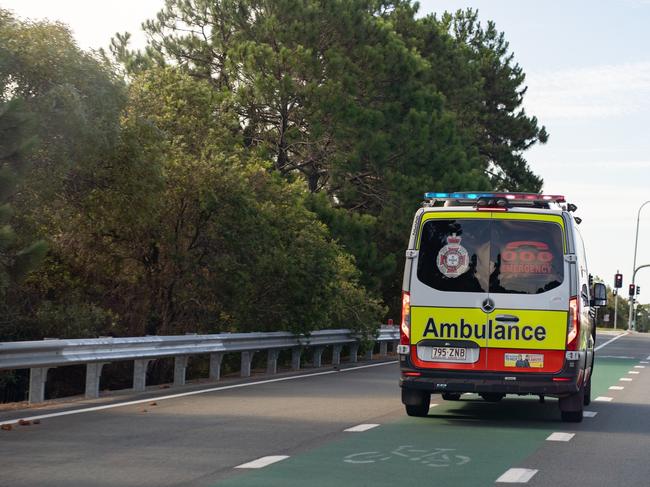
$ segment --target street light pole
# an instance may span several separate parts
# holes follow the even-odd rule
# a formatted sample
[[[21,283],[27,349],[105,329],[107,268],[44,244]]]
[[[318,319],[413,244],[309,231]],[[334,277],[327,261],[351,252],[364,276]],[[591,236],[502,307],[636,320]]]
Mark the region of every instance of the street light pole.
[[[633,263],[633,275],[632,284],[635,285],[635,281],[634,279],[636,272],[636,262],[638,242],[638,236],[640,219],[640,215],[641,211],[645,205],[650,203],[650,200],[643,203],[639,208],[637,215],[636,232],[635,237],[635,241]],[[630,296],[628,329],[633,331],[635,322],[634,315],[634,295]]]
[[[650,268],[650,264],[644,264],[646,265],[641,265],[637,268],[634,270],[633,275],[632,281],[633,285],[634,285],[636,273],[640,270],[644,268]],[[634,329],[633,327],[635,323],[635,318],[634,316],[634,321],[632,321],[632,317],[631,315],[630,320],[629,329]],[[634,296],[630,297],[630,311],[632,312],[634,311],[633,304],[633,297]]]

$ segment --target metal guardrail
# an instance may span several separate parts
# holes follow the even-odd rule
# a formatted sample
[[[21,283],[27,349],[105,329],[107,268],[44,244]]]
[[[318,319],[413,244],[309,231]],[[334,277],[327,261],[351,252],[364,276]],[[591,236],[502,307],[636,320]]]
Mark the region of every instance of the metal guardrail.
[[[277,373],[277,362],[280,350],[292,349],[292,370],[299,370],[302,349],[308,348],[312,353],[312,365],[319,368],[322,364],[322,354],[326,347],[332,346],[332,365],[340,364],[342,347],[347,345],[350,350],[350,362],[356,362],[361,337],[345,329],[333,330],[322,330],[299,336],[286,332],[252,333],[228,333],[209,335],[156,336],[137,337],[7,342],[0,343],[0,370],[30,369],[29,402],[35,403],[44,401],[47,372],[52,367],[86,364],[86,380],[85,397],[98,398],[101,372],[105,363],[134,360],[133,389],[138,392],[145,391],[147,367],[150,361],[162,358],[174,358],[174,385],[184,385],[188,360],[191,355],[210,355],[209,380],[220,380],[221,362],[225,353],[241,352],[241,377],[251,376],[251,365],[254,354],[263,351],[267,353],[267,374]],[[398,327],[382,326],[375,337],[368,340],[380,342],[380,356],[386,356],[389,342],[395,344],[400,340]]]

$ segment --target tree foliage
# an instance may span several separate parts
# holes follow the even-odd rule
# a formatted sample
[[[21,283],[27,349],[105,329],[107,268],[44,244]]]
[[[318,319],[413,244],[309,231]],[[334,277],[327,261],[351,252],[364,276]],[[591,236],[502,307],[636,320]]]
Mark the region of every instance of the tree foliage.
[[[47,240],[51,251],[23,283],[8,287],[0,333],[4,339],[122,334],[281,330],[308,331],[329,327],[374,328],[382,318],[398,314],[403,254],[412,217],[423,192],[468,189],[539,190],[543,181],[528,168],[524,154],[531,145],[547,141],[546,130],[522,109],[525,76],[494,23],[482,24],[473,10],[418,18],[417,5],[408,0],[166,0],[164,8],[143,26],[150,40],[143,52],[130,50],[128,32],[113,38],[110,54],[80,51],[64,24],[21,21],[0,9],[0,85],[2,156],[1,186],[11,189],[0,203],[12,202],[12,243],[0,247],[4,274],[20,252],[39,254],[28,243]]]

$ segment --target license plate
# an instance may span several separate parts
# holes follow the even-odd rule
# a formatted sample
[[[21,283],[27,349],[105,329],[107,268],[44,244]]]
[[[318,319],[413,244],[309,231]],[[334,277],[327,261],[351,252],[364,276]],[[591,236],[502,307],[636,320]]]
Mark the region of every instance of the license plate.
[[[436,361],[455,362],[465,362],[469,361],[469,357],[466,348],[450,347],[432,347],[432,359]]]

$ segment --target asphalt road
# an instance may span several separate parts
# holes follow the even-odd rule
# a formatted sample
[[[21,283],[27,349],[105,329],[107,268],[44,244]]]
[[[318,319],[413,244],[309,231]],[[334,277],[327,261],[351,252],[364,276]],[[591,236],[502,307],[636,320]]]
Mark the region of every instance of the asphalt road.
[[[46,414],[38,425],[14,426],[11,431],[0,431],[0,486],[279,486],[392,486],[402,484],[446,486],[494,486],[497,479],[526,481],[530,486],[650,486],[650,462],[645,460],[650,444],[650,363],[650,336],[636,335],[619,338],[598,351],[592,396],[611,397],[610,402],[596,401],[586,409],[598,413],[579,424],[561,423],[555,399],[540,403],[534,398],[509,397],[499,403],[487,403],[473,394],[448,403],[435,396],[429,418],[405,417],[397,385],[398,369],[395,362],[338,370],[321,369],[301,376],[259,377],[253,382],[219,384],[206,393],[195,387],[183,390],[192,394],[162,399],[169,389],[154,399],[131,396],[144,402],[122,405],[118,402],[90,404],[104,408],[55,417],[46,416],[59,410],[69,412],[86,408],[85,404],[48,411],[13,412],[0,415],[0,424],[21,417]],[[259,468],[236,468],[251,462],[258,467],[274,460],[270,465]],[[551,437],[569,441],[548,441],[552,433],[566,433]],[[367,424],[354,433],[344,429]],[[613,337],[601,336],[599,344]]]

